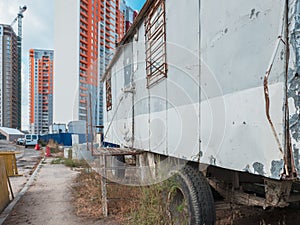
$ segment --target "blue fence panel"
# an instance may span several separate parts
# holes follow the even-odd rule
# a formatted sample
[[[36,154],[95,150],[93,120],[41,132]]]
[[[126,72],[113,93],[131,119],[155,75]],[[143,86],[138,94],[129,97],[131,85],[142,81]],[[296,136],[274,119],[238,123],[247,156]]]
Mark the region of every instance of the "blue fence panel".
[[[51,140],[55,141],[56,142],[61,145],[66,146],[72,146],[72,134],[75,134],[73,133],[60,133],[58,134],[50,134],[42,135],[38,138],[41,140],[47,143]],[[78,135],[79,139],[79,144],[86,143],[86,135],[84,134],[76,134],[74,135]],[[90,133],[88,136],[88,140],[89,142],[92,140],[92,136]]]

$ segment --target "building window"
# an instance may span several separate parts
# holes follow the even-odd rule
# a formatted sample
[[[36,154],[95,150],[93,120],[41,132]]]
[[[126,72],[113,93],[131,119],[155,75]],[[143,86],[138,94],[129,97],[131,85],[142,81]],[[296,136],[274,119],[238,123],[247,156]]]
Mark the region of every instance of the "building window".
[[[110,72],[106,80],[106,105],[107,111],[110,111],[112,108],[112,100],[111,85],[111,74]]]
[[[150,11],[145,21],[145,25],[146,59],[147,85],[148,88],[154,85],[163,79],[167,77],[166,49],[166,42],[165,7],[165,0],[156,0],[154,7]]]

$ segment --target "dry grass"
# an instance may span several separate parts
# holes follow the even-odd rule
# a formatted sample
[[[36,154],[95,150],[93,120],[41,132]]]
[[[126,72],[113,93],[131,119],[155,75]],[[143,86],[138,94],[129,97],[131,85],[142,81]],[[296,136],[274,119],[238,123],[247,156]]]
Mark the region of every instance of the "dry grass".
[[[110,199],[109,209],[110,215],[112,215],[116,217],[120,222],[121,220],[123,225],[125,222],[130,220],[132,213],[132,211],[135,211],[138,207],[140,203],[141,189],[138,187],[126,186],[118,184],[115,184],[111,186],[108,186],[108,196],[111,200]],[[113,201],[112,198],[116,198]]]
[[[76,183],[73,187],[74,198],[76,210],[76,214],[79,216],[93,218],[102,218],[102,210],[101,197],[102,199],[101,192],[101,178],[97,173],[93,172],[89,173],[82,170],[82,172],[78,175],[76,179]]]
[[[53,149],[58,149],[58,145],[57,142],[56,142],[52,139],[51,138],[47,144],[47,146],[48,146]]]
[[[111,198],[116,198],[116,200],[111,200],[109,206],[109,221],[116,222],[113,224],[134,224],[143,225],[170,224],[166,211],[166,201],[164,197],[166,188],[169,188],[170,183],[165,182],[160,184],[144,187],[132,187],[116,184],[108,185],[108,196]],[[245,225],[256,224],[297,224],[300,219],[300,208],[280,209],[263,210],[262,208],[235,206],[231,205],[231,207],[218,210],[216,224],[220,225],[241,224]],[[101,176],[94,172],[87,172],[83,169],[76,179],[76,182],[73,188],[74,202],[77,216],[87,217],[93,219],[99,219],[103,218],[101,201],[102,197],[101,192]]]
[[[87,172],[83,169],[77,177],[73,189],[74,200],[76,211],[77,216],[88,217],[94,219],[98,219],[103,218],[102,207],[101,180],[101,176],[94,172]],[[126,223],[129,219],[130,214],[132,210],[137,208],[139,204],[140,188],[138,187],[134,187],[126,186],[114,183],[107,185],[107,194],[109,199],[109,203],[108,207],[109,211],[109,216],[112,217],[118,221],[118,224],[122,224]]]

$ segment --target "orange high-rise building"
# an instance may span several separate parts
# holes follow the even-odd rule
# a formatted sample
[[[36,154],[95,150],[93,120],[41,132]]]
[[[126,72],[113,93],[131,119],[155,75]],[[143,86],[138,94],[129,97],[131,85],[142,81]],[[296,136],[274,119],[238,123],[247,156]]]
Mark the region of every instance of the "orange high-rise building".
[[[100,115],[99,107],[101,107],[100,102],[95,98],[100,98],[100,93],[101,85],[99,82],[99,73],[102,74],[110,59],[116,46],[117,41],[121,39],[124,35],[125,29],[124,13],[120,9],[120,0],[80,0],[80,42],[79,61],[80,59],[79,72],[80,79],[79,86],[79,120],[86,120],[88,95],[90,92],[93,97],[94,115],[94,122],[99,121],[99,113]]]
[[[30,81],[29,112],[30,132],[38,134],[44,134],[49,131],[49,127],[53,122],[53,62],[54,54],[53,50],[30,49],[29,54],[30,61],[29,70]]]
[[[88,121],[90,117],[87,112],[89,108],[89,96],[92,96],[93,125],[100,125],[102,120],[102,85],[100,82],[100,78],[109,62],[112,57],[117,42],[124,36],[125,30],[125,15],[126,9],[124,0],[79,0],[77,4],[70,0],[64,1],[59,1],[56,18],[55,33],[60,35],[56,39],[55,43],[56,53],[56,75],[57,73],[55,100],[55,107],[57,107],[55,117],[56,122],[62,122],[66,123],[72,120],[79,120]],[[68,80],[67,86],[69,91],[66,94],[65,87],[60,80]],[[67,13],[60,9],[64,7],[70,7]],[[64,106],[63,113],[61,107]]]

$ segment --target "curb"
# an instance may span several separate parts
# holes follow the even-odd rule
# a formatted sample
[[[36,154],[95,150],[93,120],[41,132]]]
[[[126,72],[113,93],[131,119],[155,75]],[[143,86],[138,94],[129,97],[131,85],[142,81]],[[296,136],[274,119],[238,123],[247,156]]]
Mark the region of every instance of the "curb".
[[[30,177],[28,181],[23,188],[13,200],[4,210],[0,215],[0,225],[2,225],[7,218],[10,214],[14,207],[18,202],[21,198],[26,192],[32,184],[41,167],[43,162],[45,161],[45,157],[41,159],[38,165],[33,173]]]

